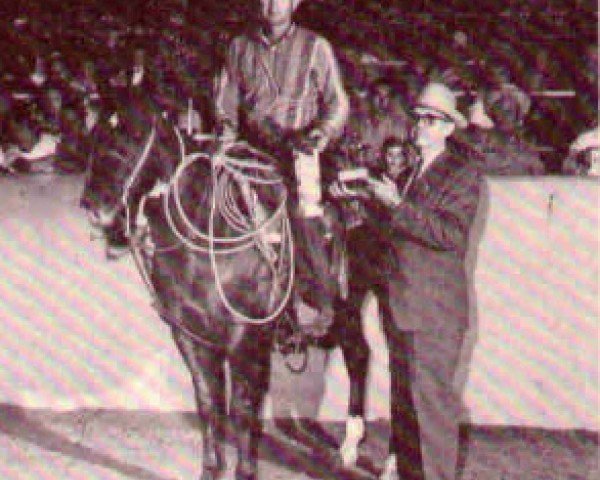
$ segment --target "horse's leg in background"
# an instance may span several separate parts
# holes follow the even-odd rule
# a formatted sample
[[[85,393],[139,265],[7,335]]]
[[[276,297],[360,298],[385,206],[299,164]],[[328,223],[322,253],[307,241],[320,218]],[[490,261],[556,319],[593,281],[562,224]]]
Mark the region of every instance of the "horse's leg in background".
[[[236,480],[257,480],[257,466],[258,447],[262,434],[261,411],[265,396],[268,390],[270,377],[271,347],[273,334],[270,327],[254,327],[241,325],[239,328],[249,329],[242,334],[242,339],[229,356],[229,360],[231,376],[231,414],[235,439],[238,455],[238,461],[236,469]]]
[[[365,434],[365,412],[368,372],[370,357],[370,349],[363,332],[362,325],[362,305],[366,294],[368,290],[361,279],[351,277],[349,284],[349,293],[347,302],[340,302],[336,310],[335,321],[339,345],[342,352],[349,379],[349,396],[348,415],[346,422],[345,436],[340,447],[340,455],[344,466],[350,466],[356,463],[358,456],[358,446]]]
[[[203,451],[202,480],[220,479],[226,468],[226,462],[223,450],[223,444],[225,435],[226,415],[225,369],[223,356],[193,341],[178,329],[173,326],[172,333],[176,344],[191,374],[202,436]]]

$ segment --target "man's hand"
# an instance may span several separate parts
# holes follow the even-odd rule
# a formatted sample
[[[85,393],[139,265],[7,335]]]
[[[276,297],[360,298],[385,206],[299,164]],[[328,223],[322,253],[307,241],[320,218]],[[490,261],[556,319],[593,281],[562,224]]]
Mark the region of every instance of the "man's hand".
[[[376,199],[377,199],[386,206],[391,208],[396,207],[400,204],[402,200],[395,183],[385,176],[381,181],[370,177],[367,179],[368,189]]]
[[[334,181],[329,185],[328,190],[329,193],[332,198],[340,199],[341,198],[369,198],[369,194],[365,192],[363,188],[358,189],[354,189],[350,187],[344,182],[338,181]]]
[[[227,134],[229,135],[223,135],[217,136],[214,140],[210,142],[206,148],[206,153],[212,158],[213,162],[218,162],[220,157],[230,148],[235,144],[237,140],[235,135]]]

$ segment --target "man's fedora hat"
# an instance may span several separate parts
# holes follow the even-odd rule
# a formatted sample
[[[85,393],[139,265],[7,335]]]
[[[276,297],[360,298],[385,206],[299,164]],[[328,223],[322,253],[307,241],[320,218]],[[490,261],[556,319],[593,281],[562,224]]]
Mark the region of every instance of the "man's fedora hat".
[[[446,85],[440,83],[430,82],[423,90],[419,96],[416,107],[414,109],[415,113],[420,114],[435,112],[443,115],[455,123],[458,128],[466,128],[468,124],[467,119],[457,110],[457,99],[455,93],[449,89]]]

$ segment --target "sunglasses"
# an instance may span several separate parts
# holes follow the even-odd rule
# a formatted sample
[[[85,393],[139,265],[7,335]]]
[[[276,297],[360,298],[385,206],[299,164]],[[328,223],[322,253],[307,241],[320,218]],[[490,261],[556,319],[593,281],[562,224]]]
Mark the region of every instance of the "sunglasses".
[[[415,119],[416,123],[421,123],[426,126],[430,126],[434,125],[436,121],[447,122],[453,122],[450,118],[446,116],[437,115],[430,113],[425,114],[415,114]]]

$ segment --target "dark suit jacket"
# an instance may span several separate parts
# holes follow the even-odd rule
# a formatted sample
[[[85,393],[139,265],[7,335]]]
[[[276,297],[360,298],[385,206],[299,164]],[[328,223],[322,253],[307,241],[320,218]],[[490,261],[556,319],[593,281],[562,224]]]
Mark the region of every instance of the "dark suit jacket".
[[[464,261],[469,239],[469,231],[477,210],[481,179],[481,173],[474,163],[456,154],[444,153],[424,172],[414,182],[400,206],[387,212],[386,218],[380,218],[379,227],[388,238],[390,246],[387,250],[389,299],[393,320],[398,328],[411,331],[431,331],[466,327],[468,323],[468,291]]]

